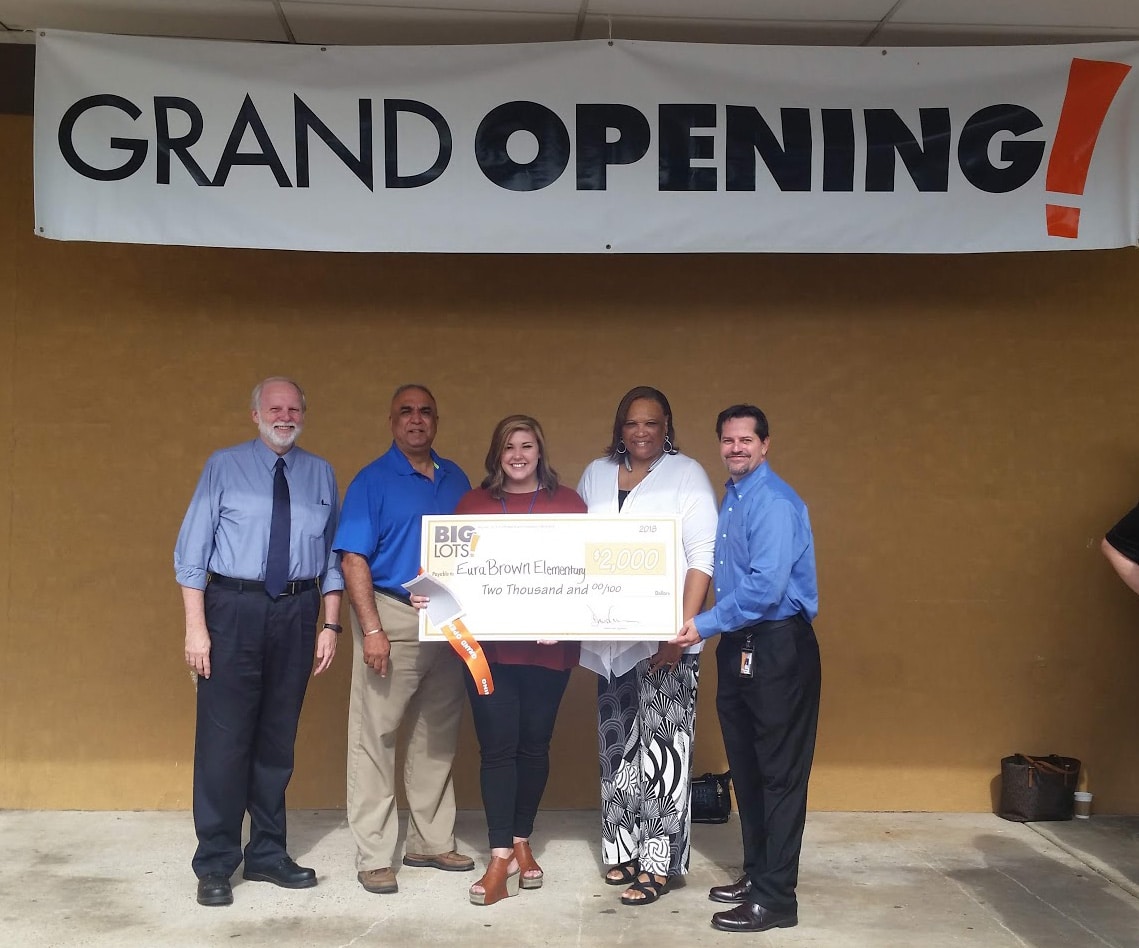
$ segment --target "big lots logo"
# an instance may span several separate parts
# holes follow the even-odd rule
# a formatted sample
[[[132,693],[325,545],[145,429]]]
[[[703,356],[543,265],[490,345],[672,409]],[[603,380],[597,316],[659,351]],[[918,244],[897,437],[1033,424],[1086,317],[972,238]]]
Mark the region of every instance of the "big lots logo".
[[[432,540],[432,555],[437,558],[465,558],[471,556],[474,547],[477,542],[475,526],[464,524],[452,524],[450,525],[435,525]]]

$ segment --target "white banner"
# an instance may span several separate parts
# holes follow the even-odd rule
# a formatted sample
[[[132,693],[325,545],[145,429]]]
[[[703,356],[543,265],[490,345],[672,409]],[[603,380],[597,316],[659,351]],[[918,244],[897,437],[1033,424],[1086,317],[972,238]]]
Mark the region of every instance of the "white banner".
[[[972,252],[1108,248],[1136,244],[1139,231],[1139,43],[982,48],[820,48],[691,45],[620,41],[468,47],[315,47],[108,36],[46,31],[38,39],[35,99],[35,201],[37,234],[57,239],[338,251],[495,252]]]

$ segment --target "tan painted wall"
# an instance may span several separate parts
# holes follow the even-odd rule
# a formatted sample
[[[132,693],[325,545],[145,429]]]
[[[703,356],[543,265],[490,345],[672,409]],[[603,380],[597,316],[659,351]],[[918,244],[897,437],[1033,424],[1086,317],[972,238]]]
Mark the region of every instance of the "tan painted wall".
[[[604,444],[617,398],[632,384],[657,384],[672,398],[681,445],[723,480],[711,428],[716,411],[734,400],[755,400],[773,422],[772,463],[807,499],[815,526],[822,600],[823,708],[811,803],[815,809],[987,810],[1000,756],[1017,750],[1082,756],[1101,812],[1139,812],[1139,688],[1139,602],[1117,581],[1096,548],[1099,535],[1139,497],[1139,405],[1133,388],[1139,340],[1139,257],[1133,252],[943,257],[703,256],[620,257],[366,256],[55,243],[32,236],[31,118],[0,117],[0,287],[0,808],[181,808],[189,806],[194,694],[181,658],[181,607],[171,568],[172,543],[199,470],[212,449],[254,436],[244,408],[251,384],[268,373],[296,374],[307,386],[311,406],[303,444],[333,462],[342,486],[386,445],[385,405],[396,382],[423,379],[436,390],[443,418],[437,447],[476,476],[493,423],[506,412],[529,411],[545,423],[555,463],[571,484]],[[342,806],[349,643],[331,671],[312,685],[303,718],[292,807]],[[558,724],[549,807],[593,807],[597,800],[592,676],[577,671]],[[714,664],[706,660],[698,721],[697,772],[724,766],[714,708]],[[478,807],[477,748],[466,724],[457,769],[461,806]]]

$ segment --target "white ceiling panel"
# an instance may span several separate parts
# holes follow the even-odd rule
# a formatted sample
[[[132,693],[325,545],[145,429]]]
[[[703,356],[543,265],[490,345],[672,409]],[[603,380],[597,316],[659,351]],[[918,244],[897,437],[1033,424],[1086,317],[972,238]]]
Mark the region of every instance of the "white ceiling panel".
[[[920,23],[931,24],[1010,27],[1021,26],[1076,27],[1083,30],[1093,27],[1139,30],[1139,0],[904,0],[891,18],[890,23]]]
[[[287,37],[271,0],[0,0],[0,22],[10,31],[33,30],[39,28],[142,35],[240,39],[260,41],[284,41]]]
[[[310,4],[317,6],[357,7],[366,15],[369,8],[400,12],[400,16],[411,17],[418,15],[431,16],[452,11],[474,14],[490,13],[499,14],[556,14],[577,16],[581,5],[580,0],[489,0],[429,0],[425,2],[381,0],[305,0]]]
[[[429,44],[527,42],[608,36],[610,19],[615,37],[677,41],[804,45],[946,45],[1139,39],[1139,0],[436,0],[392,2],[388,0],[0,0],[0,39],[31,42],[33,28],[69,29],[93,32],[326,44]]]
[[[709,0],[705,2],[690,0],[593,0],[588,5],[588,13],[670,18],[679,20],[722,19],[743,21],[760,20],[783,21],[869,21],[876,22],[886,15],[894,5],[895,0],[761,0]]]
[[[605,39],[611,35],[617,39],[635,39],[651,41],[706,43],[718,44],[856,46],[872,32],[875,24],[863,21],[851,23],[838,22],[766,21],[744,20],[646,18],[613,16],[611,21],[606,17],[591,15],[586,20],[581,35],[582,39]]]
[[[365,7],[349,4],[286,0],[282,6],[296,42],[304,44],[335,45],[421,45],[482,44],[569,41],[575,38],[577,14],[524,14],[502,11],[467,12],[434,10],[414,10],[379,6]]]

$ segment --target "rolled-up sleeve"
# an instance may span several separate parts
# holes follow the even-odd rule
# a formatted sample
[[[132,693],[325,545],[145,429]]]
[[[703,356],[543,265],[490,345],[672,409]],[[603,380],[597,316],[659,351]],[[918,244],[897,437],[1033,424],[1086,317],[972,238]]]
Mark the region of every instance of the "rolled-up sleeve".
[[[221,490],[217,477],[218,469],[217,455],[213,455],[207,462],[199,479],[182,524],[176,543],[174,554],[175,580],[182,586],[205,590],[207,583],[209,562],[214,548],[215,536],[219,521]]]
[[[321,593],[329,593],[344,590],[344,582],[340,564],[340,555],[335,548],[334,541],[338,527],[340,509],[338,487],[334,474],[329,473],[332,512],[325,527],[324,534],[327,552],[327,559],[324,571],[320,579]]]

